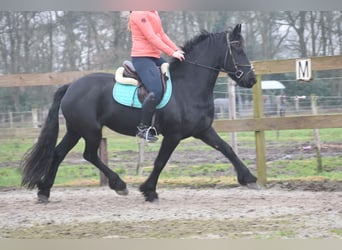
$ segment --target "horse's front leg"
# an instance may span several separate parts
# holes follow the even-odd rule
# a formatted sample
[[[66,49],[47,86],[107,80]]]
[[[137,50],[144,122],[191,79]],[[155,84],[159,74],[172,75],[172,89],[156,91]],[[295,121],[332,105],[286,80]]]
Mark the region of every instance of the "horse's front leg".
[[[164,137],[157,157],[154,163],[154,167],[151,173],[146,181],[141,185],[139,189],[142,193],[144,196],[146,201],[152,202],[158,200],[158,195],[156,191],[156,188],[159,176],[162,170],[166,164],[175,148],[176,148],[180,141],[181,140],[174,136],[172,137],[166,137],[168,136]]]
[[[238,181],[241,185],[246,185],[251,188],[257,188],[257,179],[239,158],[233,150],[230,145],[225,142],[216,132],[211,126],[209,129],[195,136],[195,137],[200,139],[207,144],[216,149],[226,156],[231,162],[236,170]]]
[[[109,186],[111,189],[115,190],[117,194],[122,195],[127,195],[128,191],[126,183],[121,179],[119,175],[102,162],[98,155],[98,150],[102,136],[100,132],[97,134],[91,134],[91,136],[87,136],[85,140],[86,142],[85,150],[83,154],[84,159],[85,159],[94,165],[108,178]]]

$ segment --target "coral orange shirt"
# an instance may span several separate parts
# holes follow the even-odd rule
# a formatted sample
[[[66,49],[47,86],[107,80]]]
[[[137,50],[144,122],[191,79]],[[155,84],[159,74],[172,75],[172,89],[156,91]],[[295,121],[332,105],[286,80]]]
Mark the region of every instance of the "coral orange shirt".
[[[129,23],[130,29],[132,33],[132,42],[131,57],[151,57],[160,58],[162,52],[170,56],[176,51],[179,50],[178,48],[165,33],[162,27],[161,21],[157,11],[132,11],[129,18]]]

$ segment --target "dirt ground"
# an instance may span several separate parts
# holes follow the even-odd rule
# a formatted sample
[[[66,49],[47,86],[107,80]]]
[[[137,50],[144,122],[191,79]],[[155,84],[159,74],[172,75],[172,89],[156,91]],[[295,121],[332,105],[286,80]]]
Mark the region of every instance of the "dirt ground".
[[[103,238],[184,239],[243,239],[247,238],[260,239],[288,239],[317,238],[342,239],[342,183],[324,183],[308,184],[306,188],[299,189],[294,183],[282,183],[260,190],[252,190],[242,187],[201,189],[177,188],[159,188],[159,202],[150,204],[144,201],[143,197],[134,186],[129,186],[130,192],[128,196],[119,196],[106,187],[60,188],[53,188],[51,195],[50,202],[46,204],[36,203],[36,192],[23,189],[0,189],[0,238],[29,238],[48,239],[70,238],[74,239],[85,238]],[[316,191],[318,190],[335,190],[333,191]]]
[[[53,187],[49,204],[36,203],[36,192],[18,188],[0,188],[0,239],[21,239],[25,238],[48,239],[112,238],[145,239],[298,239],[313,239],[317,238],[342,239],[342,182],[321,180],[303,182],[294,180],[270,182],[266,188],[259,190],[252,190],[234,185],[206,188],[164,187],[158,188],[159,202],[153,204],[145,202],[136,185],[129,185],[129,196],[119,196],[107,187]],[[191,154],[178,151],[171,157],[170,164],[185,168],[191,164],[228,162],[219,152],[213,151],[209,154],[200,150],[192,150]],[[269,148],[267,160],[308,158],[314,156],[314,150],[303,150],[305,145],[298,144],[282,150]],[[124,164],[133,173],[135,172],[137,152],[127,151],[110,158],[110,166]],[[242,160],[249,161],[248,167],[255,173],[255,154],[252,148],[242,154]],[[324,146],[322,151],[326,157],[340,155],[340,144]],[[156,153],[147,151],[145,155],[146,166],[153,163]],[[65,160],[74,163],[83,161],[81,155],[73,154]],[[214,174],[236,175],[231,167],[223,173]],[[340,167],[333,171],[341,171]]]

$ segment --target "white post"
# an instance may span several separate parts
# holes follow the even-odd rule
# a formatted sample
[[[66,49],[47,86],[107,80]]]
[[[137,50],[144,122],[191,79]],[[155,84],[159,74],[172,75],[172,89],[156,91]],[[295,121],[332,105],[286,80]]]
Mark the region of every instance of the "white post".
[[[144,156],[145,140],[141,138],[139,138],[139,143],[138,141],[139,149],[139,156],[136,169],[136,174],[140,176],[141,174],[142,176],[143,170]]]
[[[317,160],[317,172],[322,172],[323,168],[322,165],[321,148],[320,138],[319,129],[314,129],[315,145],[316,154]],[[313,95],[311,97],[311,103],[312,113],[315,115],[317,115],[317,96]]]
[[[295,100],[295,110],[298,114],[299,110],[299,99],[296,95]]]
[[[9,122],[10,128],[13,128],[13,114],[10,110],[9,112]]]
[[[33,128],[39,128],[38,114],[38,110],[37,108],[33,108],[32,111],[32,118]]]
[[[229,118],[233,120],[237,119],[236,118],[236,96],[235,92],[236,92],[235,82],[229,78],[228,79],[229,105]],[[232,147],[235,153],[238,154],[237,140],[237,136],[236,132],[232,132],[231,135],[231,139]]]
[[[100,158],[103,163],[108,166],[108,157],[107,142],[107,138],[102,138],[100,143],[99,152]],[[109,182],[107,177],[106,177],[102,171],[99,171],[100,181],[99,185],[102,186],[107,186]]]

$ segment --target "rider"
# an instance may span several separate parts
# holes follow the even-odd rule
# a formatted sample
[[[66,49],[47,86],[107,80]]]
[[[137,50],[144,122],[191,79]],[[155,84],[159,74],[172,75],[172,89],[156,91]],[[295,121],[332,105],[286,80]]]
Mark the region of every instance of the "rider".
[[[137,128],[138,128],[137,136],[152,142],[156,141],[158,138],[152,133],[150,131],[152,117],[156,109],[156,105],[161,101],[162,93],[162,84],[160,72],[158,68],[162,63],[166,62],[161,56],[162,51],[166,54],[182,61],[185,59],[184,54],[171,40],[166,34],[163,29],[160,17],[157,11],[131,11],[129,18],[129,26],[132,36],[132,47],[131,52],[132,62],[138,74],[149,93],[142,104],[142,113],[140,123]]]

